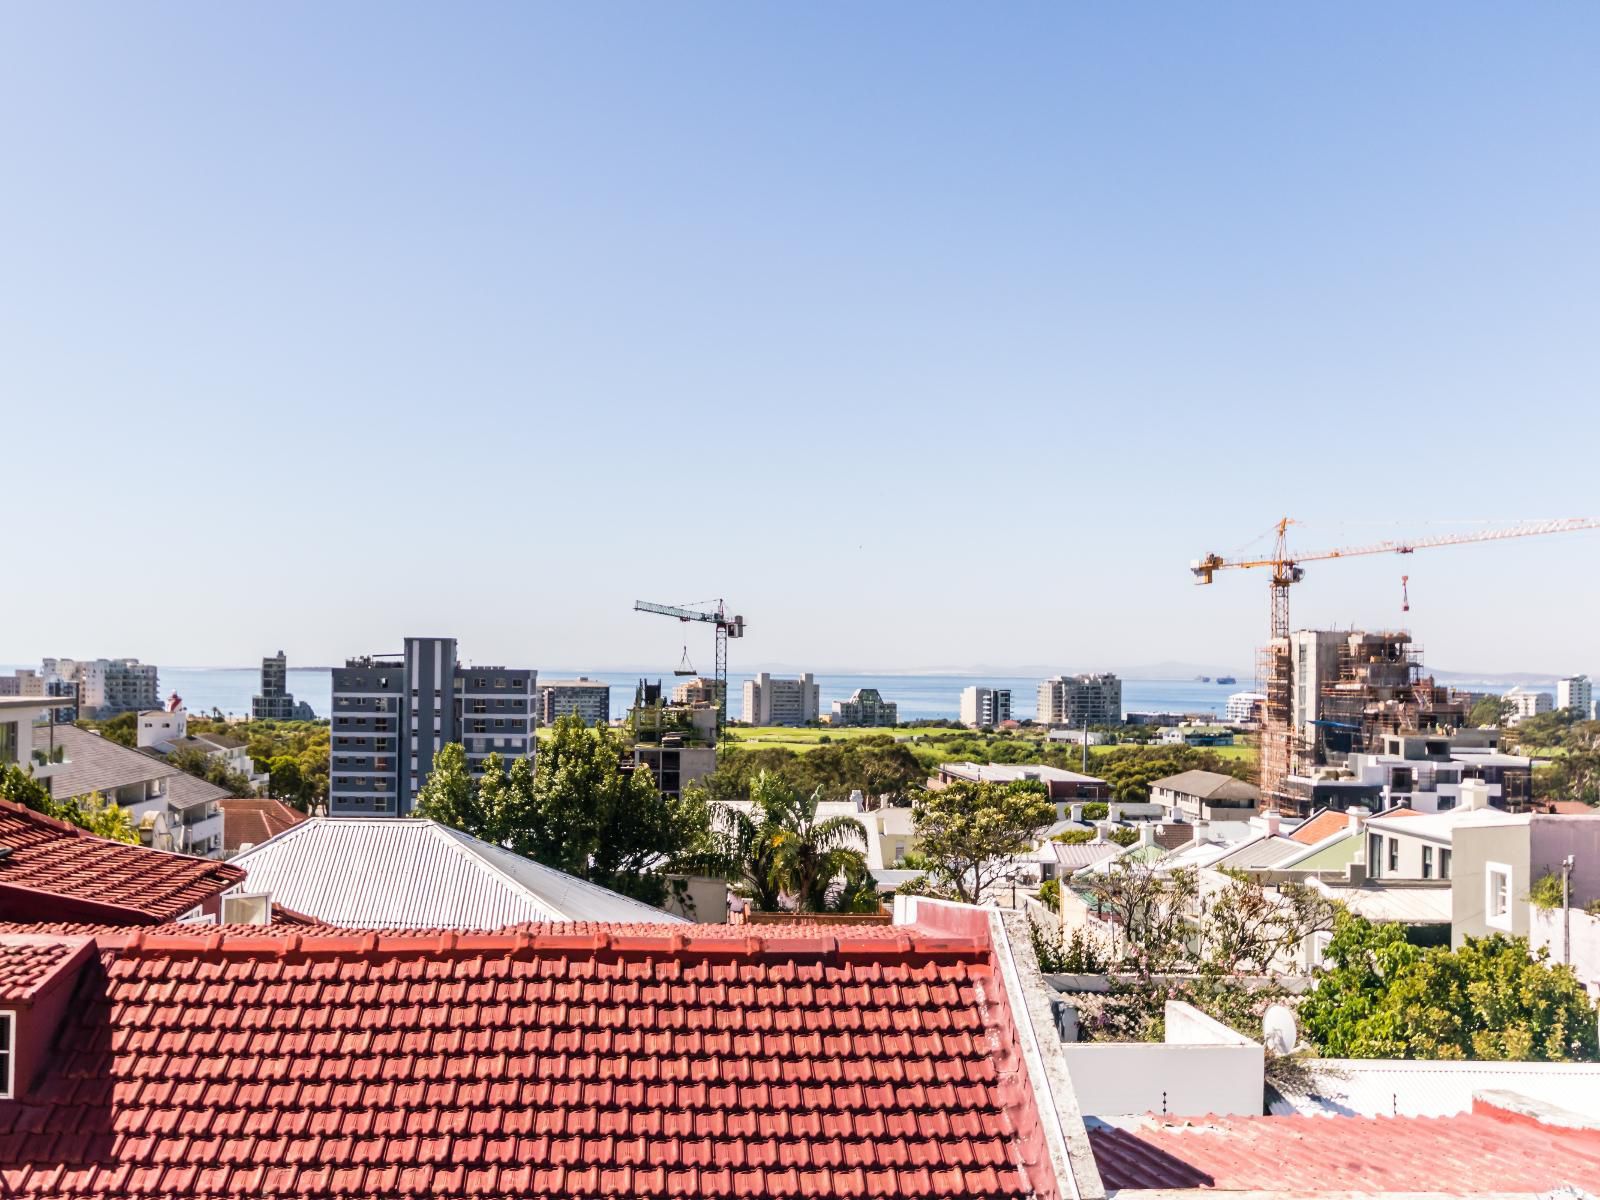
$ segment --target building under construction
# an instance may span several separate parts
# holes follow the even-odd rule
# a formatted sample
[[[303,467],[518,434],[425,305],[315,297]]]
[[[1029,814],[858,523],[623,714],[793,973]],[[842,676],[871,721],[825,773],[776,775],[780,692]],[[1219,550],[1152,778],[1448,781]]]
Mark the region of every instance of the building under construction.
[[[1466,724],[1465,704],[1423,672],[1421,650],[1404,630],[1379,632],[1300,630],[1266,648],[1262,670],[1267,700],[1261,751],[1264,795],[1276,800],[1281,811],[1299,816],[1309,811],[1310,797],[1289,778],[1303,780],[1343,766],[1352,753],[1381,753],[1389,735],[1448,731]]]

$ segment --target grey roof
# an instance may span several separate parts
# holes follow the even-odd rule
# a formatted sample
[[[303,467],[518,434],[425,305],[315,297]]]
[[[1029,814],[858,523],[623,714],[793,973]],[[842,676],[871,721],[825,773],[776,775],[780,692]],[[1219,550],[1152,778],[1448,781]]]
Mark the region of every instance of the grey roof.
[[[179,770],[154,757],[71,725],[40,726],[34,730],[34,746],[45,748],[53,730],[56,746],[65,748],[65,760],[51,775],[51,792],[57,799],[67,799],[99,791],[105,794],[123,786],[181,775]]]
[[[1173,776],[1154,781],[1150,788],[1161,788],[1207,800],[1217,799],[1234,800],[1259,800],[1259,787],[1222,773],[1200,770],[1189,770]]]
[[[269,891],[276,903],[331,924],[379,928],[491,929],[529,921],[681,922],[683,919],[426,819],[311,818],[243,852],[231,861],[249,874],[237,891]]]
[[[1120,853],[1122,847],[1110,842],[1093,842],[1069,844],[1058,842],[1051,842],[1056,863],[1063,871],[1070,872],[1102,861]]]
[[[1286,837],[1262,837],[1245,844],[1209,865],[1220,869],[1260,867],[1270,867],[1305,851],[1305,846]]]
[[[213,801],[232,798],[233,793],[207,781],[180,771],[167,781],[167,800],[169,807],[183,809]]]

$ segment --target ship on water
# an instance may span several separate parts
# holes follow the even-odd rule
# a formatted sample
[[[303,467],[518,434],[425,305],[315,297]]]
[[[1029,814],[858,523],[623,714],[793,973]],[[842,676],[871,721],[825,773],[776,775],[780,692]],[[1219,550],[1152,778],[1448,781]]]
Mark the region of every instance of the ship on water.
[[[1237,679],[1230,675],[1226,676],[1218,676],[1215,681],[1218,685],[1232,685],[1237,683]]]

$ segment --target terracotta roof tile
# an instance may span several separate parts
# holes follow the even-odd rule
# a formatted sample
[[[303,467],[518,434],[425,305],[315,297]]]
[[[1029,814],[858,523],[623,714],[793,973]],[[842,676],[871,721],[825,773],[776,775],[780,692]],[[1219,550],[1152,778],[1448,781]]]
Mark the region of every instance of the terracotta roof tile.
[[[1260,1117],[1142,1118],[1133,1129],[1091,1125],[1090,1142],[1106,1188],[1209,1188],[1223,1191],[1318,1192],[1411,1192],[1473,1194],[1492,1184],[1496,1192],[1545,1192],[1565,1184],[1591,1186],[1600,1178],[1600,1131],[1539,1124],[1480,1106],[1473,1113],[1447,1118],[1405,1117]]]
[[[70,938],[30,935],[0,936],[0,1003],[11,1005],[28,1002],[43,989],[58,973],[72,965],[94,945],[87,937]]]
[[[1305,821],[1288,835],[1294,841],[1310,846],[1349,828],[1349,817],[1347,813],[1327,808]]]
[[[0,1174],[9,1197],[264,1197],[380,1195],[703,1198],[848,1196],[1056,1198],[1053,1170],[988,940],[920,929],[558,924],[482,933],[216,928],[111,931],[99,943],[104,971],[85,971],[48,1063],[30,1092],[0,1107]]]
[[[219,800],[224,825],[223,842],[225,851],[231,854],[244,846],[258,844],[306,820],[306,815],[275,799],[253,798],[231,798]]]
[[[113,923],[153,923],[174,918],[244,879],[244,872],[221,863],[97,838],[81,829],[9,802],[0,801],[0,846],[10,851],[0,862],[0,917],[11,919],[101,920]]]

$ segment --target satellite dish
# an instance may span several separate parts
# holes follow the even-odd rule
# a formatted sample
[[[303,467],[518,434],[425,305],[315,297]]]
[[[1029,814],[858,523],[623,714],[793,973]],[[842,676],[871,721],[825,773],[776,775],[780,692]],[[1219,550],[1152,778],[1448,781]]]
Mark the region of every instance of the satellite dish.
[[[1263,1018],[1263,1042],[1267,1051],[1275,1055],[1286,1055],[1293,1052],[1298,1042],[1297,1023],[1292,1010],[1282,1004],[1274,1004],[1267,1009]]]

